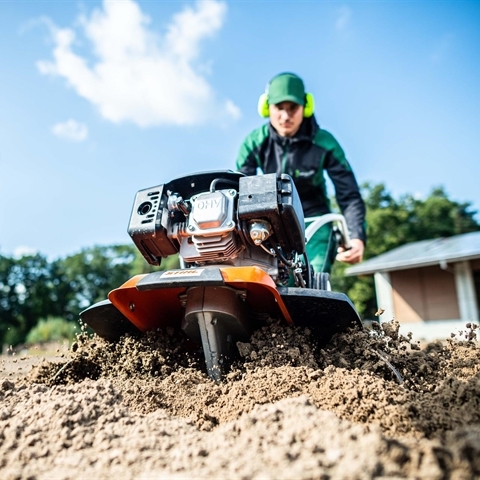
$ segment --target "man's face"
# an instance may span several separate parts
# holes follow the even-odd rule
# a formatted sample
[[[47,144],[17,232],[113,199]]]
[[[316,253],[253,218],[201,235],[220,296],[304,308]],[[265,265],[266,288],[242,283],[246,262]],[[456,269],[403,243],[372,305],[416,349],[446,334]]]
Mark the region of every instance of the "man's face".
[[[272,125],[279,134],[284,137],[292,137],[297,133],[303,120],[303,115],[304,107],[288,100],[280,103],[272,105],[269,105],[270,121]]]

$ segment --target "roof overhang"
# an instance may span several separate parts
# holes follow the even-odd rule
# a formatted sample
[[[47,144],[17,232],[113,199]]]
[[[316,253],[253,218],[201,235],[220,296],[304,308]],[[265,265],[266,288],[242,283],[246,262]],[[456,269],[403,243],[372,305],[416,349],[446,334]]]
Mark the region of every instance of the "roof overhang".
[[[368,260],[365,263],[350,267],[345,270],[345,276],[368,275],[372,275],[376,273],[381,273],[402,270],[408,270],[418,268],[423,268],[437,265],[444,269],[449,264],[457,263],[459,262],[480,259],[480,255],[477,251],[475,254],[470,254],[459,256],[453,256],[449,257],[443,256],[424,258],[419,257],[407,263],[405,261],[375,262],[374,258],[370,264]]]

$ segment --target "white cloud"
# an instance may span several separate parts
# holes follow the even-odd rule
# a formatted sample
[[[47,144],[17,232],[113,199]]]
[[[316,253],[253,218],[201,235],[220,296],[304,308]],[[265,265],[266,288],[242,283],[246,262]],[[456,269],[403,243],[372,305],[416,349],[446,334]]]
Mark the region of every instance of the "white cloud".
[[[338,14],[335,26],[338,31],[345,31],[349,26],[351,22],[352,15],[352,11],[349,7],[343,6],[338,10]]]
[[[232,101],[228,100],[227,100],[225,104],[225,108],[232,118],[237,119],[241,118],[241,111],[238,106],[233,103]]]
[[[78,122],[72,119],[70,119],[65,122],[55,124],[52,128],[52,132],[57,136],[64,139],[79,142],[86,140],[88,133],[88,129],[86,125]]]
[[[218,0],[198,0],[193,7],[187,7],[173,17],[163,37],[149,29],[150,20],[133,0],[114,1],[104,0],[102,8],[94,10],[90,16],[79,17],[79,25],[92,48],[91,53],[96,63],[74,52],[73,48],[77,41],[77,34],[72,28],[60,28],[50,25],[50,30],[54,41],[53,60],[36,62],[40,73],[64,77],[77,94],[96,106],[103,117],[113,122],[131,121],[142,127],[165,124],[184,125],[193,125],[218,116],[238,118],[239,110],[231,100],[219,100],[205,77],[207,69],[199,63],[201,41],[212,36],[222,27],[227,9],[225,2]]]
[[[21,258],[24,256],[32,256],[38,253],[39,252],[35,249],[31,247],[25,246],[19,246],[15,248],[13,252],[13,256],[16,258]]]

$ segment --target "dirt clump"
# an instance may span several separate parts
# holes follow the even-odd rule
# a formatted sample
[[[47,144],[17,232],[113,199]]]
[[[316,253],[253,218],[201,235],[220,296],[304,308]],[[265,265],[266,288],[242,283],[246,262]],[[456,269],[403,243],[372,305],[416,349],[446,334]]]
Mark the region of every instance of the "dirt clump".
[[[320,348],[308,330],[285,326],[272,319],[246,342],[238,344],[240,355],[223,382],[216,383],[208,378],[196,350],[185,352],[182,338],[169,331],[151,333],[141,338],[125,337],[115,344],[82,333],[65,362],[42,362],[20,378],[4,379],[0,386],[0,473],[2,478],[79,478],[79,474],[96,478],[188,478],[392,478],[466,479],[480,477],[480,351],[476,339],[476,325],[468,324],[461,335],[421,347],[411,336],[400,336],[397,322],[376,323],[371,330],[356,330],[335,336],[326,347]]]

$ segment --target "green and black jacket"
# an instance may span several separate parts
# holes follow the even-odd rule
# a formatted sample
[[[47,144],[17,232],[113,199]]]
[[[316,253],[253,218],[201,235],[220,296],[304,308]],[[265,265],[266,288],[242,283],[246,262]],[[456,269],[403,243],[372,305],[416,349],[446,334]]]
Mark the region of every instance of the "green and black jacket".
[[[247,175],[256,175],[259,168],[263,173],[287,173],[293,178],[301,200],[305,216],[308,217],[330,213],[330,205],[323,171],[326,171],[333,183],[338,204],[346,220],[352,238],[358,238],[366,242],[365,221],[365,207],[353,172],[337,140],[328,132],[319,127],[314,117],[304,119],[300,128],[296,135],[290,138],[280,136],[269,122],[252,132],[245,140],[241,146],[237,162],[237,169]]]

